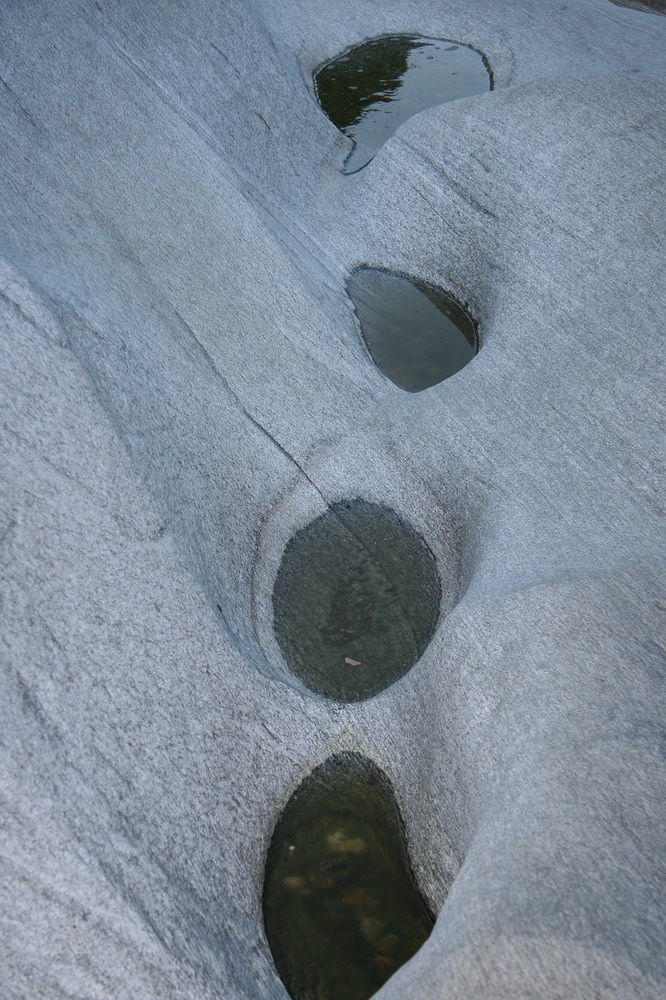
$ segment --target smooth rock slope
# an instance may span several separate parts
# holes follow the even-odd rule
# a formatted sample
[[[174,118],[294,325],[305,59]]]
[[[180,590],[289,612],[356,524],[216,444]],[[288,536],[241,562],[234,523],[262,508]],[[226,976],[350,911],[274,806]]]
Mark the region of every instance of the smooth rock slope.
[[[334,752],[352,749],[376,761],[390,778],[404,815],[415,874],[438,919],[428,943],[377,994],[386,1000],[537,1000],[666,997],[666,663],[663,528],[663,350],[665,219],[666,19],[599,0],[460,0],[182,2],[13,0],[0,9],[1,198],[0,283],[2,445],[0,527],[2,635],[2,998],[284,999],[261,922],[265,854],[279,813],[302,778]],[[373,699],[348,705],[314,697],[287,671],[273,632],[272,589],[284,548],[294,533],[345,497],[390,506],[427,540],[442,579],[442,617],[429,647],[407,675]],[[484,51],[493,70],[494,91],[424,112],[404,124],[366,168],[347,178],[340,171],[350,145],[316,106],[311,73],[324,62],[362,39],[398,31],[452,39]],[[479,319],[480,353],[457,375],[418,395],[404,393],[380,374],[367,355],[344,282],[362,264],[394,269],[449,289]]]

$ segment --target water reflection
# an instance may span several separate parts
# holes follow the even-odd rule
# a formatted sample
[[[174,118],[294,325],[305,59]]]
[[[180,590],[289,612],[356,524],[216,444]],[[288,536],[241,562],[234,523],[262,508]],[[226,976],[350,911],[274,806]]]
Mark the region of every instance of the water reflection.
[[[390,135],[411,116],[430,107],[489,90],[493,84],[482,55],[469,47],[442,40],[400,35],[374,39],[360,44],[322,67],[315,77],[315,88],[320,105],[332,122],[356,143],[343,168],[346,173],[355,172],[367,164]]]
[[[407,391],[417,392],[436,384],[456,373],[473,359],[477,351],[476,327],[470,316],[446,293],[407,277],[379,269],[364,267],[353,272],[348,283],[348,292],[357,312],[366,344],[375,363],[388,378]]]
[[[294,793],[276,827],[267,859],[264,898],[264,917],[268,940],[279,972],[291,996],[297,1000],[366,1000],[421,947],[431,931],[433,920],[411,873],[399,811],[388,779],[372,762],[354,753],[334,756],[314,771]]]
[[[297,533],[287,544],[273,591],[274,625],[277,639],[288,666],[312,691],[343,701],[361,700],[377,693],[402,676],[421,655],[431,636],[438,618],[441,586],[434,557],[421,537],[390,509],[357,499],[333,504],[328,511]]]

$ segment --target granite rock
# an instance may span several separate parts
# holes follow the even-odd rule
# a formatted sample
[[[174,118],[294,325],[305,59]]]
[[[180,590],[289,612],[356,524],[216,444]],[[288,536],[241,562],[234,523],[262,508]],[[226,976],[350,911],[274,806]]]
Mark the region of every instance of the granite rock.
[[[402,807],[416,876],[439,919],[428,943],[379,993],[387,999],[654,998],[665,996],[666,656],[663,628],[663,363],[659,341],[666,309],[664,140],[666,20],[597,0],[360,2],[356,0],[153,4],[80,0],[15,0],[0,11],[2,428],[2,922],[3,998],[283,999],[262,928],[261,899],[265,853],[279,812],[303,777],[332,753],[349,748],[374,759],[390,778]],[[407,676],[370,701],[345,706],[311,695],[289,674],[273,635],[271,592],[284,547],[294,532],[346,496],[391,506],[423,535],[439,562],[444,612],[431,644]],[[487,54],[494,91],[424,112],[402,126],[364,171],[346,178],[339,171],[350,146],[316,106],[312,71],[356,41],[398,31],[465,41]],[[395,269],[451,290],[479,320],[481,351],[463,371],[421,394],[405,394],[381,375],[366,354],[344,280],[359,263]]]

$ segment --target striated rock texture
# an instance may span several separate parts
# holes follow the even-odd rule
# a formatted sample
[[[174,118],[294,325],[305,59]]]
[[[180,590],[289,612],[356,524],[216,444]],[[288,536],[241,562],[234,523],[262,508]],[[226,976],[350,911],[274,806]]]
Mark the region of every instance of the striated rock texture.
[[[2,431],[0,558],[2,569],[2,998],[277,1000],[284,997],[260,920],[264,861],[275,821],[299,781],[332,753],[352,749],[376,761],[392,781],[404,815],[415,873],[439,920],[427,944],[378,994],[385,1000],[521,1000],[665,997],[666,669],[662,532],[664,245],[665,20],[597,0],[331,2],[13,0],[0,10]],[[339,705],[306,693],[283,663],[273,632],[271,592],[284,547],[295,532],[344,497],[390,506],[428,541],[442,578],[442,618],[425,654],[405,677],[366,703]],[[406,123],[362,172],[346,178],[339,171],[350,146],[319,110],[312,89],[312,71],[352,43],[397,31],[453,39],[484,51],[493,71],[495,91],[424,112]],[[360,264],[392,268],[451,291],[480,321],[481,351],[458,375],[418,395],[405,394],[381,375],[366,355],[344,284]]]

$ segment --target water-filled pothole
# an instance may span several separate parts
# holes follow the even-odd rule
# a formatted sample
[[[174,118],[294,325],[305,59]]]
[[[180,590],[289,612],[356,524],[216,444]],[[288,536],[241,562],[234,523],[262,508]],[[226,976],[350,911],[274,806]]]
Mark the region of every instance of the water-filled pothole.
[[[444,40],[415,36],[395,35],[377,38],[357,45],[322,67],[315,75],[315,89],[320,106],[329,118],[355,145],[344,166],[344,173],[355,172],[370,162],[384,142],[411,116],[430,107],[493,89],[492,78],[483,55],[470,47]]]
[[[267,858],[264,895],[264,916],[266,931],[277,969],[291,996],[298,1000],[366,1000],[421,947],[432,929],[433,919],[419,891],[410,868],[400,813],[388,778],[373,763],[357,754],[338,754],[316,769],[298,788],[287,805],[275,829]]]
[[[360,267],[352,273],[348,282],[348,293],[355,307],[367,347],[375,363],[388,378],[406,391],[417,392],[436,384],[456,373],[473,359],[477,351],[476,325],[466,311],[446,293],[406,276],[371,267]]]
[[[638,0],[611,0],[611,2],[617,5],[632,8],[640,11],[664,15],[666,15],[666,0],[643,0],[643,3]]]
[[[288,542],[275,581],[273,600],[275,635],[289,669],[316,693],[342,701],[358,701],[374,695],[402,676],[422,654],[435,628],[439,611],[441,586],[435,560],[421,536],[387,508],[358,499],[334,503],[329,510],[301,530]]]

